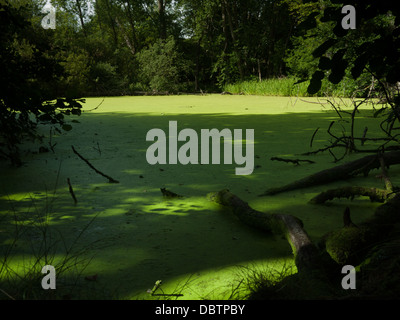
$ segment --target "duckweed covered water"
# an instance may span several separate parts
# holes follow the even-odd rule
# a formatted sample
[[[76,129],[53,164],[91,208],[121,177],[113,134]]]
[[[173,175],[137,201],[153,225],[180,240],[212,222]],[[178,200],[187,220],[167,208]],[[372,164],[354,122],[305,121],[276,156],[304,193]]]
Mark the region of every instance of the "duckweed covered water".
[[[338,200],[323,206],[309,205],[308,201],[320,191],[340,185],[360,184],[381,187],[382,182],[373,176],[288,192],[270,197],[257,197],[267,189],[285,184],[333,165],[331,155],[323,153],[306,157],[297,154],[325,146],[329,137],[326,130],[332,120],[338,120],[337,114],[326,104],[317,104],[321,99],[307,98],[307,102],[292,98],[275,97],[210,95],[204,96],[123,97],[89,98],[84,106],[82,116],[71,116],[72,131],[60,134],[51,133],[51,144],[56,143],[54,152],[38,153],[39,145],[27,143],[22,148],[36,153],[24,153],[24,165],[19,168],[10,167],[8,163],[1,162],[0,195],[0,246],[10,270],[22,275],[35,260],[35,254],[46,248],[52,263],[62,261],[66,251],[76,253],[79,259],[73,261],[73,268],[62,272],[73,274],[80,290],[71,294],[70,298],[155,299],[221,299],[236,298],[232,294],[243,279],[243,270],[271,270],[271,276],[291,267],[295,270],[291,249],[286,240],[278,236],[252,229],[239,222],[231,213],[206,199],[207,193],[227,188],[259,211],[292,214],[303,220],[306,230],[314,241],[325,233],[342,225],[342,214],[345,206],[351,204],[353,222],[357,223],[372,214],[375,206],[365,199]],[[198,132],[202,129],[255,129],[255,168],[253,174],[246,176],[236,176],[234,168],[238,165],[148,165],[145,152],[151,143],[146,141],[146,133],[153,128],[160,128],[168,132],[168,121],[177,121],[178,129],[191,128]],[[368,110],[361,110],[355,132],[362,132],[367,123],[370,133],[379,131]],[[119,181],[119,184],[110,184],[73,153],[71,145],[97,169]],[[273,156],[314,160],[315,164],[294,165],[269,159]],[[174,199],[164,199],[159,188],[166,188],[185,197]],[[50,126],[40,128],[46,136],[42,144],[47,147],[50,140]],[[148,292],[159,279],[162,283],[153,297]],[[68,177],[78,201],[76,206],[69,192]],[[17,242],[14,246],[15,226],[22,226]],[[319,130],[310,149],[310,137],[319,126]],[[339,132],[349,124],[343,122],[336,127]],[[43,230],[47,230],[45,246]],[[360,155],[350,155],[349,160]],[[11,244],[13,249],[7,254]]]

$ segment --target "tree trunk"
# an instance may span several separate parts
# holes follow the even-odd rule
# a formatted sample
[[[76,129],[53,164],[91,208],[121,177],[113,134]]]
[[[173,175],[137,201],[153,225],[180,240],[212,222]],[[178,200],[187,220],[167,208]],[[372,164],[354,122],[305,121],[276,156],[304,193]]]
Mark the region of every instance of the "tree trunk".
[[[133,56],[135,55],[136,51],[135,46],[130,39],[123,25],[119,20],[117,16],[116,19],[116,24],[119,28],[127,46],[131,52]]]
[[[132,39],[131,43],[132,47],[133,50],[131,50],[134,56],[138,49],[138,44],[136,32],[135,22],[133,17],[132,8],[130,3],[128,0],[127,5],[127,15],[131,29]]]
[[[225,3],[223,0],[221,3],[221,9],[222,23],[222,27],[224,35],[224,47],[223,52],[224,54],[227,52],[228,46],[228,41],[229,37],[228,33],[226,17],[226,10]]]
[[[232,13],[230,8],[230,4],[228,1],[224,0],[225,5],[225,9],[231,37],[233,45],[232,46],[234,52],[236,53],[238,60],[237,66],[239,71],[241,81],[244,77],[243,64],[240,51],[236,48],[237,43],[235,33],[235,29],[233,24],[233,20]]]
[[[77,10],[78,8],[78,14],[81,24],[83,32],[85,37],[87,36],[84,22],[82,9],[81,7],[80,0],[76,0]]]
[[[261,67],[261,63],[259,58],[257,58],[257,67],[259,82],[262,82],[262,78]]]
[[[104,29],[102,23],[102,19],[100,17],[100,7],[98,1],[99,3],[99,0],[95,0],[95,9],[98,16],[97,20],[98,22],[99,28],[101,32],[102,37],[104,37]]]
[[[107,14],[112,31],[114,43],[115,46],[117,46],[118,42],[118,37],[115,26],[115,22],[112,16],[111,11],[111,6],[109,2],[109,0],[105,0]]]
[[[165,10],[165,4],[164,0],[158,0],[158,9],[159,27],[159,35],[160,39],[165,40],[167,37],[166,27]]]

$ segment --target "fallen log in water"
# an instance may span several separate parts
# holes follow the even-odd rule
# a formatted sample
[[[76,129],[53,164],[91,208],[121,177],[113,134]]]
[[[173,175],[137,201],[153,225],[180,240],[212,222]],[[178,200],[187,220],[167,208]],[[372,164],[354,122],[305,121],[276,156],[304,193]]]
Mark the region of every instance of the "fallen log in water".
[[[384,189],[354,186],[347,186],[339,188],[335,189],[332,189],[322,192],[313,198],[309,202],[312,204],[321,204],[326,202],[335,198],[348,198],[352,199],[357,196],[365,196],[370,198],[371,202],[385,202],[388,196],[392,193]]]
[[[315,269],[319,267],[319,255],[318,251],[303,228],[303,224],[301,220],[291,215],[281,214],[270,214],[258,211],[252,208],[245,202],[235,195],[225,189],[218,192],[209,194],[208,197],[213,201],[222,205],[229,207],[232,211],[241,221],[250,226],[270,232],[284,235],[292,248],[295,259],[296,266],[300,272],[304,270]]]
[[[379,155],[371,155],[324,170],[311,175],[283,186],[269,189],[258,196],[264,196],[273,195],[284,192],[319,185],[325,184],[341,180],[345,180],[360,174],[367,175],[370,170],[378,168],[381,166],[381,159],[383,159],[387,167],[388,166],[396,164],[400,164],[400,151],[391,151],[378,156]]]
[[[264,213],[253,209],[245,202],[227,190],[223,190],[208,195],[209,199],[229,208],[245,224],[271,232],[285,235],[293,250],[298,273],[283,279],[277,287],[272,291],[271,296],[261,290],[252,294],[252,299],[265,299],[265,295],[272,298],[311,299],[330,298],[340,298],[344,293],[341,283],[343,276],[341,267],[348,264],[356,266],[364,260],[364,265],[369,263],[367,259],[377,244],[381,245],[388,241],[395,224],[400,222],[400,194],[396,194],[375,210],[373,218],[363,223],[356,225],[350,220],[350,211],[347,207],[343,215],[344,227],[330,232],[323,237],[318,246],[314,246],[303,227],[302,221],[292,215]],[[354,292],[356,298],[359,292]]]

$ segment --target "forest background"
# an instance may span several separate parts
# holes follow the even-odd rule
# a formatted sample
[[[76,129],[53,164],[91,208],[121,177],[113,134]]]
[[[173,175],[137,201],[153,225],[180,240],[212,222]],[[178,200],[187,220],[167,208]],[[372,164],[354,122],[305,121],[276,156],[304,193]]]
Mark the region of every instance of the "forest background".
[[[34,65],[38,56],[37,50],[41,50],[44,57],[51,57],[65,72],[58,76],[53,72],[50,86],[41,81],[41,93],[46,86],[48,96],[68,96],[73,97],[115,95],[127,95],[143,93],[188,93],[232,91],[236,93],[281,94],[286,95],[307,95],[307,85],[297,86],[292,85],[300,80],[309,80],[318,67],[318,61],[311,53],[327,40],[334,37],[334,21],[323,23],[319,20],[325,8],[332,5],[331,1],[276,0],[272,1],[260,0],[241,1],[213,0],[50,0],[51,5],[55,10],[55,28],[43,28],[42,21],[49,11],[43,10],[47,0],[15,0],[8,4],[16,8],[23,19],[32,24],[29,36],[20,32],[8,32],[9,37],[6,42],[12,45],[15,53],[27,65]],[[315,95],[321,96],[334,93],[350,97],[355,91],[371,82],[370,73],[354,81],[347,70],[344,79],[336,85],[326,81]],[[393,16],[381,15],[372,22],[377,27],[393,25]],[[361,30],[362,34],[357,41],[368,42],[377,34],[366,35],[366,30]],[[334,47],[327,54],[332,56],[335,51]],[[250,91],[253,86],[264,89]],[[281,79],[277,82],[267,82],[272,79]],[[46,49],[38,44],[47,43]]]

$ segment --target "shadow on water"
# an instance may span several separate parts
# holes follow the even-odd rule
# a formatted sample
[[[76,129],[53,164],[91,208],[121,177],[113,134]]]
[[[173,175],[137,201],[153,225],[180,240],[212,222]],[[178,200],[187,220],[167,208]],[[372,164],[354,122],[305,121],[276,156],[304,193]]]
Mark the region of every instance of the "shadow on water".
[[[0,248],[6,249],[15,219],[29,222],[35,214],[49,212],[49,227],[62,233],[65,243],[72,243],[80,235],[79,246],[87,247],[86,255],[93,257],[84,274],[98,274],[96,285],[105,287],[117,298],[130,298],[151,288],[157,279],[167,281],[193,275],[199,282],[191,293],[182,292],[184,299],[195,299],[206,296],[216,286],[226,285],[222,269],[252,263],[268,264],[277,261],[291,261],[291,250],[285,239],[246,227],[229,213],[206,199],[206,193],[227,188],[258,210],[294,214],[302,219],[309,234],[314,239],[341,225],[341,211],[347,203],[338,201],[333,204],[319,207],[308,205],[307,201],[322,188],[316,187],[263,198],[256,196],[269,188],[281,185],[322,169],[332,167],[332,158],[325,154],[307,157],[296,155],[309,150],[310,139],[317,126],[322,128],[314,140],[313,149],[324,146],[328,137],[325,129],[336,116],[335,112],[291,113],[275,115],[189,114],[175,114],[84,113],[68,134],[51,137],[56,144],[55,153],[26,154],[24,167],[12,168],[1,162],[0,212],[1,216]],[[199,133],[201,129],[255,129],[255,166],[253,175],[236,177],[234,168],[239,165],[149,165],[146,160],[146,151],[151,142],[146,142],[146,133],[153,128],[162,128],[168,135],[168,121],[178,121],[178,129],[191,128]],[[364,219],[374,207],[364,200],[354,200],[353,221]],[[109,184],[105,178],[98,175],[72,152],[71,144],[98,169],[117,180],[120,184]],[[317,162],[312,165],[307,164],[298,166],[270,160],[272,156],[307,158]],[[184,196],[180,199],[164,200],[159,188],[166,188]],[[67,177],[71,180],[78,202],[75,206],[68,190]],[[16,246],[15,256],[30,254],[29,246]],[[27,232],[26,242],[40,241]],[[83,228],[95,217],[88,229]],[[363,122],[373,121],[364,117]],[[28,145],[31,150],[39,147]],[[26,228],[34,228],[27,223]],[[364,126],[356,129],[362,131]]]

